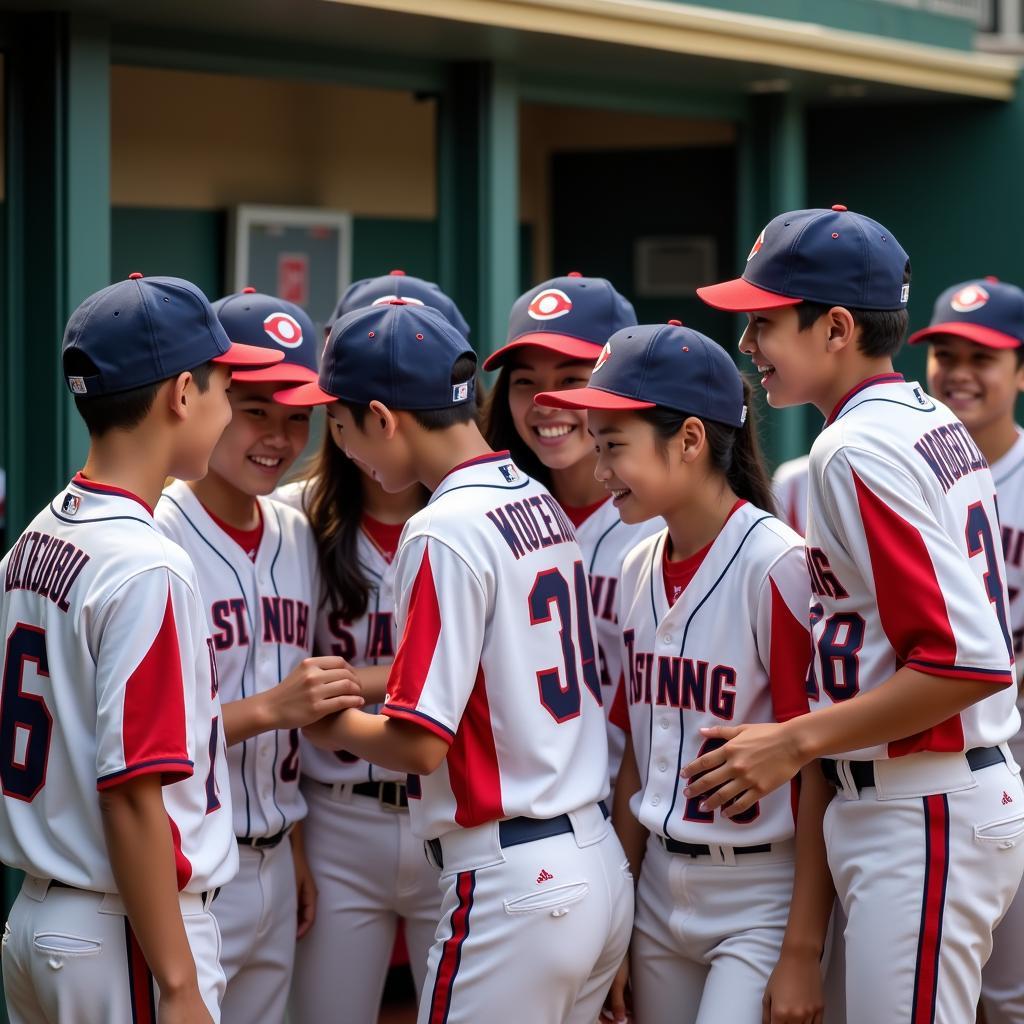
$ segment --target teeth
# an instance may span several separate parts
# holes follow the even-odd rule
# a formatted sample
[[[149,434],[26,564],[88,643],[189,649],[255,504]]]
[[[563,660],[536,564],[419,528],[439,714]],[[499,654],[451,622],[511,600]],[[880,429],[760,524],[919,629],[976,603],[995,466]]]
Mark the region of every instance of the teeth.
[[[280,464],[281,460],[280,458],[272,458],[268,457],[251,455],[249,458],[256,463],[267,468],[275,468]]]
[[[630,492],[628,488],[622,489],[611,489],[610,492],[614,498],[620,498],[626,495]]]
[[[551,426],[539,426],[535,428],[540,437],[545,438],[557,438],[562,437],[572,432],[574,427],[570,425],[555,425]]]
[[[762,374],[767,374],[775,372],[774,366],[767,364],[755,364],[758,372]]]

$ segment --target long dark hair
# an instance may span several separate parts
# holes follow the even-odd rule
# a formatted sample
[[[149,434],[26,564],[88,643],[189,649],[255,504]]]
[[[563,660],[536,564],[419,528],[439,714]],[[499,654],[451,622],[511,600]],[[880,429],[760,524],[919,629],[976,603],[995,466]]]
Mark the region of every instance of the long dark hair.
[[[736,428],[698,416],[704,425],[712,466],[723,474],[733,491],[756,507],[773,514],[777,513],[776,503],[760,448],[749,380],[743,378],[744,399],[748,413],[743,426]],[[674,437],[690,414],[659,406],[648,410],[639,410],[638,415],[653,426],[660,442],[664,443]]]
[[[502,367],[494,384],[483,403],[482,414],[482,431],[490,447],[497,451],[508,450],[518,467],[550,490],[552,482],[551,472],[540,460],[518,433],[512,417],[509,398],[511,371],[510,364],[506,362]]]

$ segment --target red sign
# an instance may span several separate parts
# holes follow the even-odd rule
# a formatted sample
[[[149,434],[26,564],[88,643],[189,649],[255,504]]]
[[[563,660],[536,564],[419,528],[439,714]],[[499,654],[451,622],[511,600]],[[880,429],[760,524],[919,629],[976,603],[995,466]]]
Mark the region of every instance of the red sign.
[[[304,253],[281,253],[278,257],[277,284],[276,294],[281,298],[304,307],[308,303],[309,293],[309,256]]]

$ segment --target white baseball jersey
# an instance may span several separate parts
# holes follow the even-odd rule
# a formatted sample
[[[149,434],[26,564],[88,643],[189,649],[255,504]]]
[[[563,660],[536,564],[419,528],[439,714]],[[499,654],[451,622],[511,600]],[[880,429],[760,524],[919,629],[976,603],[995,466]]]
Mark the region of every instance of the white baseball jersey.
[[[1018,436],[1013,448],[990,466],[996,489],[1009,604],[1009,624],[1018,674],[1024,670],[1024,580],[1024,430],[1018,427]]]
[[[223,700],[228,703],[272,689],[312,652],[314,615],[319,585],[315,540],[304,515],[270,498],[258,498],[263,524],[263,534],[254,561],[210,516],[189,487],[177,480],[165,490],[155,512],[159,528],[184,548],[195,564],[212,636]],[[227,748],[236,836],[243,838],[272,836],[305,816],[305,802],[299,790],[299,729],[267,731]]]
[[[780,517],[802,536],[806,530],[808,487],[808,478],[809,454],[782,463],[777,468],[772,479],[772,486],[778,506]]]
[[[0,769],[4,793],[0,808],[0,861],[29,873],[93,891],[116,893],[96,793],[143,774],[160,773],[175,849],[179,889],[196,893],[219,887],[233,876],[237,867],[214,656],[194,568],[182,549],[161,535],[146,504],[129,493],[77,477],[35,518],[0,565],[4,586],[0,609],[5,652],[0,728]]]
[[[842,754],[853,759],[883,759],[922,750],[955,751],[991,746],[1009,739],[1019,729],[1007,609],[1006,576],[996,506],[995,486],[988,464],[960,420],[900,374],[884,374],[865,381],[841,400],[812,448],[809,477],[809,514],[806,545],[813,595],[811,609],[814,655],[808,686],[812,712],[879,686],[903,665],[928,674],[1001,683],[1004,689],[923,733],[891,743]]]
[[[700,809],[701,798],[686,799],[680,768],[721,742],[704,740],[698,730],[715,725],[783,721],[807,712],[805,683],[811,648],[805,613],[810,594],[801,538],[780,520],[746,502],[734,510],[680,597],[670,606],[662,574],[668,530],[646,539],[625,559],[620,587],[620,616],[629,724],[643,788],[630,800],[633,813],[649,831],[687,843],[751,845],[780,841],[794,835],[794,820],[789,787],[779,788],[736,819]]]
[[[602,694],[606,711],[610,711],[623,668],[620,655],[621,631],[618,620],[618,590],[622,565],[626,556],[638,543],[664,527],[663,520],[656,519],[633,525],[623,523],[616,508],[609,498],[576,528],[577,540],[583,553],[591,591],[594,635],[597,643]],[[613,778],[617,773],[625,744],[625,733],[609,720],[608,734],[610,767]]]
[[[451,744],[447,756],[435,773],[410,780],[410,810],[414,830],[425,839],[507,817],[551,818],[600,800],[608,791],[606,730],[585,563],[569,519],[547,490],[517,469],[506,452],[487,455],[454,468],[442,481],[425,508],[408,520],[396,560],[396,620],[401,641],[390,676],[383,714],[420,724]]]

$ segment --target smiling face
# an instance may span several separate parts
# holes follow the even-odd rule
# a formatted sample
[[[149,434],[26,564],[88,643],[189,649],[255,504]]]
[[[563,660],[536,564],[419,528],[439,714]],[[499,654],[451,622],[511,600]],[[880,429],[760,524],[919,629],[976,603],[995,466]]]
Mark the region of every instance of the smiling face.
[[[273,401],[273,392],[281,390],[281,383],[255,383],[235,381],[231,384],[230,397],[232,417],[210,459],[210,470],[239,491],[254,497],[271,493],[301,453],[309,438],[310,409],[284,406]]]
[[[995,349],[953,336],[936,336],[929,345],[927,365],[927,380],[930,393],[949,407],[973,435],[979,433],[1002,420],[1012,423],[1017,395],[1024,389],[1024,368],[1017,366],[1016,349]]]
[[[829,328],[828,317],[823,317],[801,331],[795,306],[779,308],[748,313],[748,323],[739,343],[739,350],[752,358],[770,406],[776,408],[816,402],[816,398],[828,387],[828,377],[834,370],[833,361],[825,354]]]
[[[546,467],[553,471],[568,469],[583,460],[592,458],[593,444],[587,432],[587,412],[583,411],[547,408],[534,404],[534,396],[540,392],[573,389],[587,386],[593,365],[592,361],[574,359],[532,344],[518,351],[509,369],[509,407],[516,433]]]

